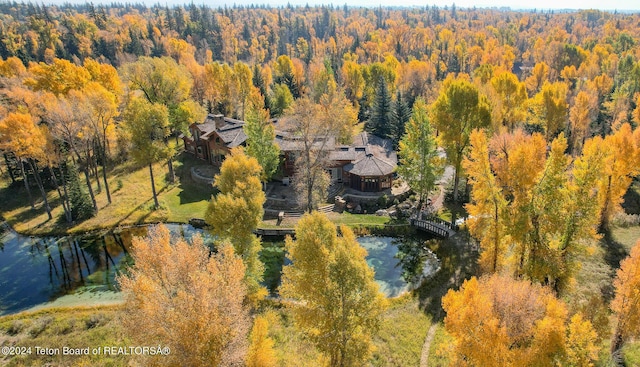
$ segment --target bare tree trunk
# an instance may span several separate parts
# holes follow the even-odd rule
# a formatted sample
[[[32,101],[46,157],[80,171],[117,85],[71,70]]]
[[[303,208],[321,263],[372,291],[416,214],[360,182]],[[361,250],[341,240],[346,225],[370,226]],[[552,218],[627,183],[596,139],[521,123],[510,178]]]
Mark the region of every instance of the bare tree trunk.
[[[113,203],[112,202],[110,190],[108,184],[107,176],[106,169],[107,171],[106,164],[106,155],[103,150],[102,158],[103,160],[103,170],[102,170],[105,189],[109,205],[110,204]]]
[[[103,170],[103,177],[108,203],[111,204],[112,202],[110,190],[108,185],[107,174],[107,144],[106,133],[107,132],[103,133],[103,137],[101,145],[101,151]]]
[[[66,180],[65,173],[63,172],[61,167],[59,167],[59,170],[61,174],[62,184],[63,184],[64,200],[68,209],[70,222],[74,221],[73,220],[73,219],[71,211],[71,205],[67,189],[67,182]]]
[[[612,339],[611,344],[610,351],[614,366],[624,366],[622,355],[622,351],[621,350],[624,344],[624,340],[621,333],[619,328],[617,326]]]
[[[169,182],[173,184],[174,182],[175,184],[175,174],[172,161],[173,160],[173,156],[171,155],[168,159],[167,163],[169,172]]]
[[[31,159],[28,159],[28,163],[32,171],[38,187],[41,192],[43,198],[45,209],[47,212],[48,218],[49,220],[53,219],[51,212],[51,208],[50,208],[45,190],[38,173],[37,166],[33,163]]]
[[[97,193],[100,193],[102,190],[98,170],[97,159],[95,151],[95,144],[93,149],[94,153],[92,157],[89,153],[89,155],[93,174],[97,183]],[[88,149],[90,153],[91,149]]]
[[[20,160],[21,168],[22,175],[24,184],[28,195],[29,200],[32,210],[35,210],[35,206],[28,182],[28,179],[25,171],[24,162],[21,158],[18,157],[18,160]]]
[[[155,187],[154,175],[153,174],[152,165],[150,162],[149,166],[149,170],[150,174],[152,191],[154,200],[154,204],[156,209],[159,207],[158,198],[157,200],[157,195]]]
[[[460,163],[457,163],[455,168],[454,181],[453,201],[456,202],[458,202],[458,188],[460,176],[459,174],[460,168]]]
[[[86,157],[86,161],[83,170],[85,177],[86,182],[90,196],[91,197],[95,213],[97,214],[98,212],[97,202],[96,201],[94,192],[91,183],[89,170],[91,169],[89,168],[90,162],[90,154],[87,150]],[[78,160],[80,160],[80,157],[78,157]]]
[[[50,164],[48,167],[52,181],[56,190],[57,191],[61,201],[65,215],[65,218],[68,224],[72,222],[71,212],[70,209],[67,204],[66,195],[66,191],[64,197],[61,190],[54,172],[53,167],[52,168]]]

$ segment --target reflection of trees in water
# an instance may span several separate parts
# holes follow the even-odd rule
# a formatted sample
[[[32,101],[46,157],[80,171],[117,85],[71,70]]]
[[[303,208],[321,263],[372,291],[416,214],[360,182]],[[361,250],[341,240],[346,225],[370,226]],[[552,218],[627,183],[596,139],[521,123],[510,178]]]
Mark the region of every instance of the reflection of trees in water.
[[[402,274],[403,278],[406,282],[415,282],[419,279],[424,269],[425,263],[433,257],[433,254],[429,248],[433,240],[424,240],[408,238],[397,238],[392,241],[392,244],[397,246],[398,250],[397,254],[395,256],[399,261],[399,263],[403,270]]]
[[[64,287],[68,289],[71,288],[71,278],[70,278],[66,259],[62,250],[61,241],[56,241],[58,252],[60,262],[63,276],[63,279]]]

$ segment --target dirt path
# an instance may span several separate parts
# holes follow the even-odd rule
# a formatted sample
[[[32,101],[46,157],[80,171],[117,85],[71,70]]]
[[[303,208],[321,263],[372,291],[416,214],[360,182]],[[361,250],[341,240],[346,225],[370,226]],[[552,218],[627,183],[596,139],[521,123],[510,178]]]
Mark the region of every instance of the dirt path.
[[[430,350],[432,340],[433,341],[438,323],[434,322],[429,329],[424,343],[423,345],[420,362],[420,367],[428,367],[429,352]]]

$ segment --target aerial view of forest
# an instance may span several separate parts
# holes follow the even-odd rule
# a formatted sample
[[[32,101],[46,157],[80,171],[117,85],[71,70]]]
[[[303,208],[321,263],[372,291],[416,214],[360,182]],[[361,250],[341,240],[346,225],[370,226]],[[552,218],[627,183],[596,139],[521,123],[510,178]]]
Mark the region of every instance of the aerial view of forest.
[[[640,366],[640,11],[553,10],[439,6],[232,5],[56,4],[0,0],[0,365],[15,366],[554,366]]]

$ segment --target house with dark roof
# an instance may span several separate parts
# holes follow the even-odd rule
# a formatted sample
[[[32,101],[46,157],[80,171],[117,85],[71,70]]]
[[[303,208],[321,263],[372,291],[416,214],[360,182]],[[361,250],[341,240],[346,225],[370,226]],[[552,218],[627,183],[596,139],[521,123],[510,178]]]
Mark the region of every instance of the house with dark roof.
[[[341,183],[353,189],[365,192],[376,192],[391,188],[392,181],[397,165],[398,159],[390,139],[384,139],[366,132],[362,132],[354,137],[352,143],[348,145],[340,145],[334,136],[316,138],[312,143],[315,150],[323,151],[326,156],[326,168],[331,177],[332,182]],[[244,121],[237,120],[218,115],[209,114],[203,123],[195,123],[189,126],[190,136],[183,136],[185,150],[206,161],[213,165],[219,166],[232,148],[240,145],[244,146],[247,138],[243,129]],[[275,121],[276,127],[275,143],[279,146],[282,155],[281,172],[287,177],[293,176],[295,168],[295,161],[303,149],[304,141],[286,129],[281,129],[282,125]]]
[[[346,185],[351,188],[359,191],[368,192],[376,192],[391,188],[393,177],[396,170],[398,160],[397,155],[392,146],[392,142],[388,139],[384,139],[366,132],[363,132],[355,136],[351,145],[338,147],[329,156],[331,162],[334,162],[330,172],[333,180],[337,179],[342,181]],[[346,164],[342,164],[346,159],[350,160]]]
[[[232,148],[239,146],[244,146],[247,138],[243,128],[245,122],[240,120],[233,119],[219,115],[209,114],[202,123],[194,123],[189,126],[190,136],[184,135],[182,137],[186,151],[192,153],[198,158],[206,161],[215,166],[219,166]]]

